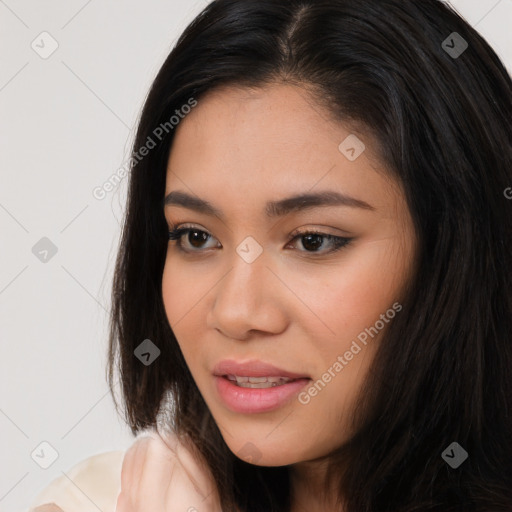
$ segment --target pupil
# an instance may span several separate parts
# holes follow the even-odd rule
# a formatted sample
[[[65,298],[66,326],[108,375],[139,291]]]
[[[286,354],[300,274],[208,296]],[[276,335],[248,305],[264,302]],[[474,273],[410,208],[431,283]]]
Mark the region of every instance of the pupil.
[[[189,242],[195,247],[201,247],[201,244],[207,241],[208,237],[206,233],[198,231],[191,231],[189,234]]]
[[[310,234],[312,235],[305,235],[303,238],[303,245],[306,250],[314,250],[321,246],[322,244],[322,235],[314,234]]]

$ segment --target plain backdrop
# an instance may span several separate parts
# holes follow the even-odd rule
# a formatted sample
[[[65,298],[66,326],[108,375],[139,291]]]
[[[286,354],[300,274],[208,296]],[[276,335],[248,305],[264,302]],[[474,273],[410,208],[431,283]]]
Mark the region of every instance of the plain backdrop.
[[[123,165],[127,158],[135,124],[150,83],[183,29],[207,3],[203,0],[110,0],[26,1],[0,0],[0,325],[0,511],[23,511],[43,487],[81,460],[99,452],[124,449],[132,443],[131,433],[115,412],[105,377],[110,284],[126,196],[126,179],[103,199],[96,199],[92,193]],[[450,3],[483,35],[512,72],[512,0],[454,0]],[[30,456],[45,452],[45,461]],[[46,470],[42,466],[51,462],[56,459]]]

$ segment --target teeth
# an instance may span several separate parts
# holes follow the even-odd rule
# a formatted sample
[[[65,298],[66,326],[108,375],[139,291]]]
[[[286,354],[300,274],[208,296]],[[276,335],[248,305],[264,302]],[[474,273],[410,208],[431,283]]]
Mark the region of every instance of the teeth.
[[[250,383],[261,383],[268,382],[266,381],[272,382],[270,379],[272,378],[270,377],[269,376],[267,381],[267,377],[250,377],[248,378]]]
[[[240,383],[237,382],[237,385],[240,387],[256,389],[263,389],[278,386],[279,384],[275,382],[270,382],[252,383],[248,382]]]
[[[293,380],[288,378],[282,377],[251,377],[243,376],[227,375],[227,377],[230,381],[235,382],[238,386],[246,388],[260,389],[274,387],[284,384]]]
[[[266,377],[266,381],[273,383],[283,383],[291,381],[292,379],[287,378],[283,377]],[[250,380],[252,383],[251,379]]]

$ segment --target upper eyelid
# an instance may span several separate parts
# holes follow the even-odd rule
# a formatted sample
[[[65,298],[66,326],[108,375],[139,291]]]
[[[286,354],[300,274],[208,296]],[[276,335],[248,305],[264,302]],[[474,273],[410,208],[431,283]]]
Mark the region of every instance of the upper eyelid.
[[[316,234],[322,236],[326,238],[337,239],[345,239],[350,240],[353,238],[351,237],[341,235],[337,235],[319,230],[318,228],[305,228],[302,230],[294,230],[289,236],[291,237],[290,241],[294,240],[301,236],[305,236],[311,234]],[[198,231],[203,232],[209,235],[209,237],[215,240],[220,243],[218,239],[207,230],[195,227],[179,226],[179,227],[170,229],[169,232],[174,231],[183,231],[180,237],[184,235],[187,231]]]
[[[332,228],[322,228],[316,227],[310,228],[306,227],[304,228],[297,228],[293,230],[290,234],[290,236],[296,236],[302,234],[307,234],[311,233],[316,234],[322,234],[328,236],[343,238],[350,238],[354,236],[350,234],[338,234],[330,233],[323,230],[334,229]],[[211,232],[207,229],[199,225],[195,225],[191,223],[181,223],[183,224],[169,222],[169,230],[195,230],[204,232],[215,238]]]
[[[302,236],[305,236],[309,234],[316,234],[328,238],[336,240],[345,240],[348,242],[352,242],[354,238],[353,236],[339,235],[334,234],[323,231],[322,228],[297,228],[289,234],[290,242]],[[175,228],[173,224],[169,228],[169,234],[171,231],[178,232],[183,231],[177,239],[181,238],[185,234],[190,231],[199,231],[208,234],[210,238],[216,240],[221,245],[220,241],[214,236],[207,229],[186,223],[181,224],[176,224]]]

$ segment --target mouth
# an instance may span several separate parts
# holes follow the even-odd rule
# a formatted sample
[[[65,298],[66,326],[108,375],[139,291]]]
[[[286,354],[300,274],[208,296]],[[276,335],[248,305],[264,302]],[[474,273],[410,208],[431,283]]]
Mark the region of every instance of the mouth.
[[[233,360],[225,360],[216,365],[213,371],[213,375],[218,398],[231,411],[244,414],[250,414],[268,412],[278,409],[291,402],[294,396],[298,395],[303,388],[312,380],[305,374],[295,373],[258,360],[253,360],[241,363]]]
[[[223,375],[222,377],[228,380],[237,386],[244,388],[259,389],[265,389],[273,387],[281,386],[288,383],[293,382],[300,379],[292,379],[285,377],[269,377],[271,376],[263,377],[255,377],[232,375]]]
[[[213,370],[214,376],[227,378],[238,383],[249,383],[256,384],[270,382],[280,383],[280,381],[287,381],[307,378],[311,377],[305,374],[297,373],[282,369],[272,364],[259,360],[251,360],[243,362],[239,362],[235,360],[223,360],[216,365]]]

